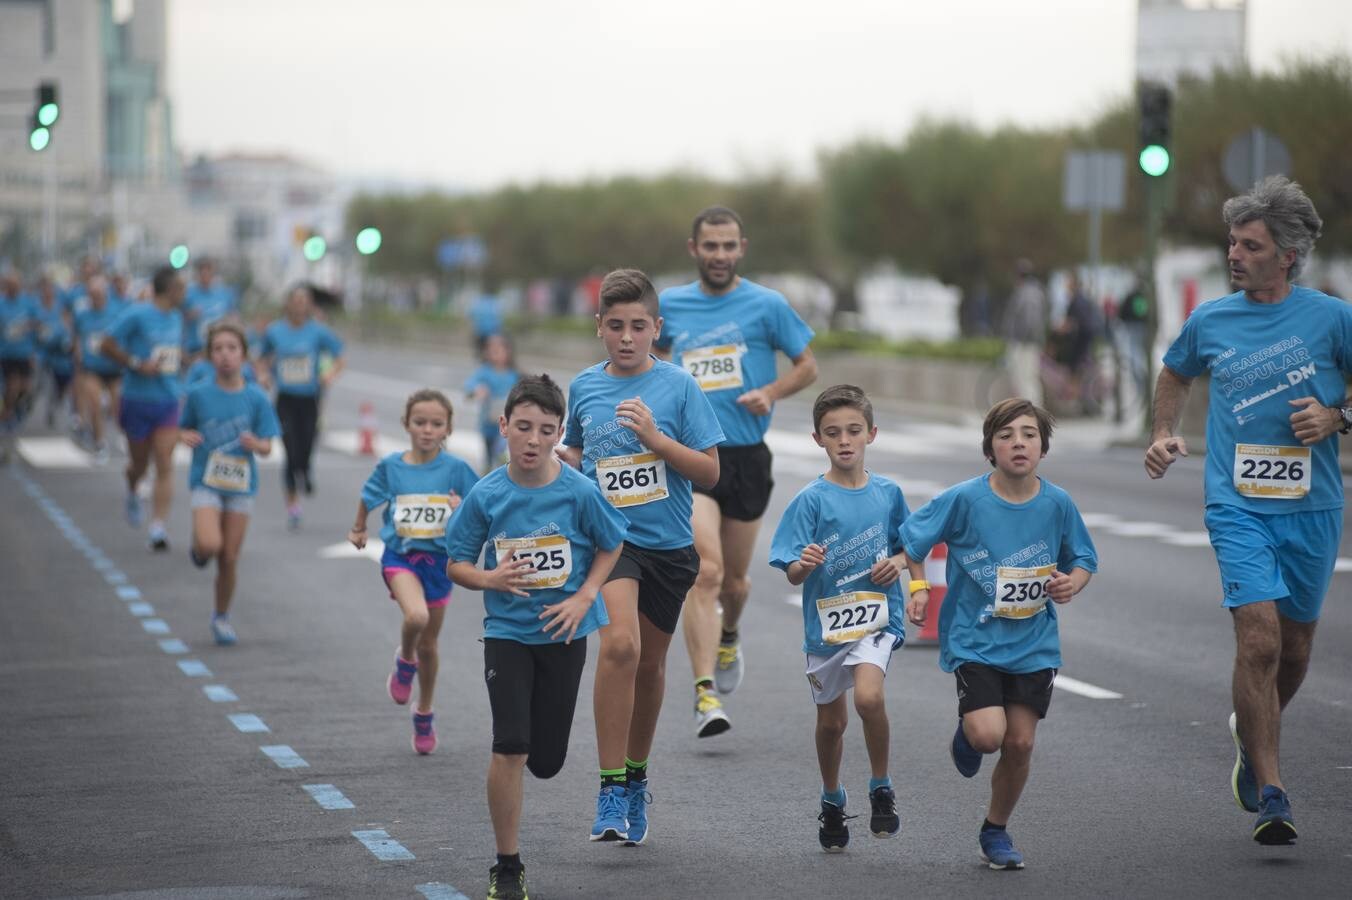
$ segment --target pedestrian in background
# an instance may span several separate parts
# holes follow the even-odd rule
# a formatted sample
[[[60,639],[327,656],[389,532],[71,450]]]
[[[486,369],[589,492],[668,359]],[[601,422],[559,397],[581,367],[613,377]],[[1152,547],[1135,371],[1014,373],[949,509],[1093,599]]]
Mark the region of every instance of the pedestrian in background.
[[[1041,359],[1047,335],[1047,299],[1045,291],[1035,276],[1032,262],[1026,258],[1016,262],[1017,283],[1006,305],[1002,332],[1006,342],[1006,362],[1013,395],[1026,398],[1036,405],[1042,405]]]

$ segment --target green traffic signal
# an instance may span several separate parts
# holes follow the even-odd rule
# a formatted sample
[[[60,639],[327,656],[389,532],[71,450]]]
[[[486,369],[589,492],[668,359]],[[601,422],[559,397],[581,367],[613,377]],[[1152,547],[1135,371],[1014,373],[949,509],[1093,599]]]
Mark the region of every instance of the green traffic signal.
[[[302,251],[306,260],[312,262],[316,262],[323,258],[327,249],[327,245],[325,239],[321,236],[317,235],[313,235],[306,239],[302,247]]]
[[[186,245],[180,244],[172,248],[169,255],[169,261],[171,266],[176,269],[182,269],[187,265],[189,258],[189,249]]]
[[[47,127],[39,125],[31,130],[29,143],[32,150],[39,152],[43,150],[50,144],[51,136],[51,132]]]
[[[355,237],[355,245],[358,252],[364,255],[374,254],[380,247],[382,242],[382,235],[379,229],[374,227],[367,227],[360,230]]]
[[[36,116],[38,123],[45,127],[49,127],[55,123],[59,116],[59,106],[54,102],[48,102],[40,106],[37,111]]]
[[[1139,156],[1139,164],[1142,171],[1149,176],[1156,177],[1162,176],[1168,171],[1171,161],[1169,152],[1164,146],[1157,144],[1151,144],[1142,149]]]

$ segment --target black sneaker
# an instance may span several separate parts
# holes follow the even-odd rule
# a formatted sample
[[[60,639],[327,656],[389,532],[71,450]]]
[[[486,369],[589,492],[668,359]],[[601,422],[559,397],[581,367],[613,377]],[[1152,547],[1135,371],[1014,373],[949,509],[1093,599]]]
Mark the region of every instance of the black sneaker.
[[[819,841],[823,849],[827,852],[841,852],[849,843],[849,832],[846,820],[856,817],[846,815],[844,805],[837,806],[822,799],[820,813],[817,820],[822,824],[819,830]]]
[[[206,567],[210,561],[210,557],[203,557],[198,555],[195,547],[190,545],[189,550],[190,560],[195,567],[200,569]]]
[[[896,810],[896,798],[892,787],[882,786],[873,790],[869,795],[871,807],[870,830],[875,837],[886,838],[896,835],[900,829],[900,820]]]
[[[524,870],[524,866],[506,866],[500,863],[493,866],[490,870],[490,876],[487,896],[488,900],[529,900]]]

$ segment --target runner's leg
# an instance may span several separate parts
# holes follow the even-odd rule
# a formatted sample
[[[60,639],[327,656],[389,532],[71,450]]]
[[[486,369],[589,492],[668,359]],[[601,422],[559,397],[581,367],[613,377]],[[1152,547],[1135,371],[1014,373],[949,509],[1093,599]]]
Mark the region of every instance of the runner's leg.
[[[992,792],[986,820],[1001,825],[1007,825],[1028,778],[1036,728],[1039,720],[1037,712],[1028,706],[1012,703],[1003,710],[1007,725],[1001,747],[1000,758],[992,772],[991,781]]]
[[[693,675],[696,681],[713,678],[720,624],[718,599],[724,578],[723,552],[720,543],[720,524],[722,517],[716,501],[705,495],[695,494],[693,498],[692,522],[695,548],[700,558],[699,571],[694,584],[688,594],[683,610],[683,631]]]
[[[1278,755],[1281,705],[1277,685],[1282,653],[1281,628],[1275,602],[1265,601],[1236,607],[1231,610],[1235,629],[1236,653],[1232,685],[1232,694],[1238,729],[1259,787],[1270,784],[1282,789]]]
[[[223,615],[229,612],[237,580],[238,563],[250,518],[248,513],[226,511],[221,514],[221,528],[222,538],[221,549],[217,559],[217,571],[215,597],[215,613]]]
[[[599,766],[602,771],[624,771],[626,744],[630,732],[635,705],[635,682],[640,654],[640,616],[637,609],[639,584],[634,578],[618,578],[603,585],[601,593],[611,622],[600,629],[600,649],[598,654],[594,684],[593,702]]]
[[[633,710],[630,722],[626,753],[629,760],[644,761],[649,759],[665,691],[665,665],[668,649],[673,637],[655,626],[644,615],[638,614],[640,653],[634,683]]]
[[[439,668],[439,652],[438,641],[446,611],[446,606],[428,607],[428,620],[418,639],[417,648],[419,695],[416,711],[422,713],[432,713],[436,679]]]

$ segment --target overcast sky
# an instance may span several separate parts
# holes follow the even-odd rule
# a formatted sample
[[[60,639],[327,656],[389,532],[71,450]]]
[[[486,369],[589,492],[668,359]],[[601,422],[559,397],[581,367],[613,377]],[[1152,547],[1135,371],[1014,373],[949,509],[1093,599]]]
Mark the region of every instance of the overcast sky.
[[[178,146],[187,153],[285,152],[342,174],[477,188],[537,180],[654,173],[682,166],[721,176],[780,165],[808,174],[818,148],[839,146],[859,136],[900,139],[920,115],[955,116],[983,125],[1051,125],[1084,120],[1129,92],[1134,76],[1135,0],[585,0],[229,0],[169,0],[169,78]],[[1249,58],[1262,69],[1294,55],[1352,54],[1351,0],[1250,0]]]

